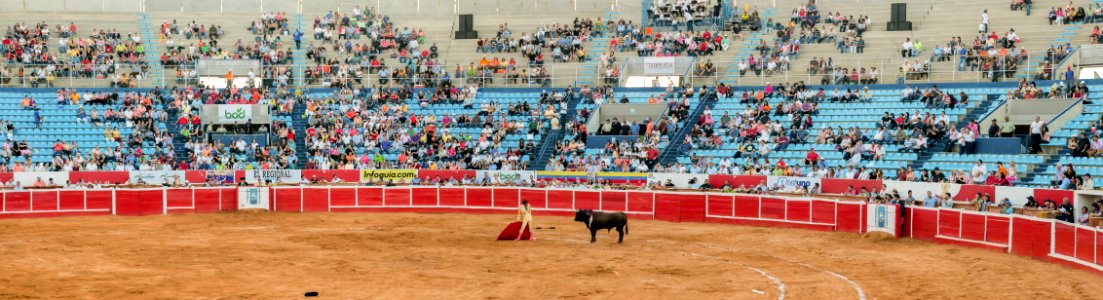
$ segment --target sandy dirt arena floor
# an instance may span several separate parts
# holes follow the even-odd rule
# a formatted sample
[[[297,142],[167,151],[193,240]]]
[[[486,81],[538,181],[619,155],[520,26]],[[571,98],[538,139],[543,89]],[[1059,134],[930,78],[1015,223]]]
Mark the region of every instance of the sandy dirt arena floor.
[[[585,226],[565,217],[536,217],[536,242],[498,242],[493,240],[513,215],[379,213],[299,214],[275,213],[227,213],[144,217],[90,217],[0,220],[0,299],[69,298],[102,299],[293,299],[315,290],[327,299],[776,299],[783,294],[788,299],[994,299],[1089,299],[1103,291],[1103,276],[1002,253],[908,240],[886,240],[850,234],[726,225],[631,220],[625,244],[616,245],[616,232],[599,234],[597,244],[590,244]]]

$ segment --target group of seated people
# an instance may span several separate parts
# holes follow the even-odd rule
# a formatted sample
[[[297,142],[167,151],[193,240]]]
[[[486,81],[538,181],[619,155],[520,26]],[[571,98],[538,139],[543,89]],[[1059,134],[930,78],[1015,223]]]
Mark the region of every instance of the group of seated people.
[[[288,26],[289,20],[286,12],[263,12],[259,20],[255,20],[246,29],[250,31],[255,35],[269,36],[270,35],[289,35],[290,31]]]
[[[1069,1],[1067,5],[1063,7],[1057,6],[1051,8],[1047,15],[1050,26],[1056,24],[1061,25],[1077,23],[1093,23],[1103,21],[1103,7],[1098,3],[1094,3],[1094,7],[1090,4],[1086,6],[1074,6],[1072,1]]]
[[[646,0],[651,2],[646,12],[646,16],[651,22],[661,26],[675,26],[698,20],[714,18],[714,10],[721,5],[720,1],[714,0]]]
[[[0,46],[0,55],[8,62],[26,64],[18,67],[6,68],[1,80],[11,84],[13,78],[19,78],[19,84],[28,84],[33,87],[44,86],[53,86],[57,78],[96,78],[116,82],[116,86],[127,87],[132,85],[130,79],[139,77],[145,64],[143,58],[145,50],[138,35],[131,34],[124,36],[115,30],[104,30],[94,29],[88,36],[77,36],[76,25],[72,23],[68,26],[57,25],[57,31],[51,32],[49,25],[44,22],[29,26],[25,23],[17,23],[7,29]],[[51,52],[50,39],[53,33],[57,35],[57,52]],[[118,70],[128,66],[128,71]]]
[[[427,167],[431,165],[457,165],[461,168],[519,170],[525,167],[520,157],[532,151],[532,135],[538,134],[542,127],[538,121],[540,109],[524,110],[514,106],[507,110],[505,104],[483,103],[478,113],[433,114],[411,108],[411,103],[426,109],[435,103],[463,103],[473,108],[477,90],[473,87],[465,89],[439,87],[432,93],[415,92],[409,84],[398,88],[377,87],[356,92],[335,92],[334,96],[306,100],[308,126],[305,135],[308,152],[307,168],[327,169],[405,167]],[[505,140],[509,134],[530,136],[528,140],[519,140],[516,146],[508,145]],[[397,154],[397,160],[385,160],[383,154],[392,155]],[[477,134],[466,133],[472,128],[481,128]],[[408,128],[422,128],[415,131]]]
[[[1071,190],[1095,190],[1094,183],[1092,176],[1089,172],[1079,173],[1076,171],[1074,165],[1070,163],[1063,164],[1057,163],[1055,166],[1055,177],[1051,183],[1050,187],[1054,189]]]
[[[484,57],[477,64],[473,63],[468,65],[466,70],[457,65],[455,71],[457,79],[464,79],[466,84],[474,83],[482,85],[486,85],[495,83],[495,77],[499,77],[503,80],[505,84],[518,84],[532,86],[549,86],[551,83],[550,75],[545,67],[541,65],[537,66],[521,67],[514,58],[510,58],[508,61],[504,58],[494,58],[488,59]]]
[[[611,41],[612,45],[621,52],[634,51],[640,56],[655,56],[659,57],[688,55],[692,57],[713,55],[717,51],[725,51],[730,45],[731,40],[724,34],[709,32],[653,32],[649,35],[646,30],[642,32],[635,32],[631,34],[619,37]]]
[[[832,58],[825,59],[821,58],[818,60],[814,58],[809,63],[808,74],[815,76],[822,76],[820,84],[827,85],[857,85],[878,84],[881,75],[880,71],[875,67],[865,68],[849,68],[835,65]]]
[[[162,22],[160,29],[160,37],[162,40],[169,39],[173,36],[178,35],[183,35],[187,39],[195,38],[216,40],[225,35],[225,32],[221,25],[211,24],[210,26],[199,24],[194,20],[190,23],[183,25],[182,28],[177,24],[177,20],[173,19],[170,24],[167,20]]]
[[[921,62],[918,58],[910,62],[904,59],[902,66],[899,68],[897,82],[899,84],[903,84],[905,80],[921,80],[929,77],[931,70],[931,63],[929,59]]]
[[[906,85],[905,89],[901,90],[901,102],[913,102],[917,101],[923,103],[926,108],[947,108],[952,109],[969,103],[969,97],[964,91],[960,92],[955,96],[952,92],[942,90],[936,85],[928,86],[925,89],[917,86],[913,89],[911,85]]]
[[[1071,55],[1074,49],[1070,42],[1062,45],[1051,45],[1046,51],[1042,59],[1042,67],[1037,70],[1038,74],[1034,74],[1034,78],[1037,80],[1072,80],[1069,78],[1064,78],[1058,72],[1061,71],[1054,68]]]
[[[1008,92],[1008,99],[1050,99],[1065,98],[1082,99],[1086,100],[1089,90],[1087,83],[1082,81],[1078,83],[1072,82],[1072,86],[1068,86],[1065,81],[1054,81],[1047,90],[1042,87],[1038,87],[1037,82],[1033,81],[1028,82],[1025,78],[1021,78],[1016,87]]]
[[[483,53],[519,52],[529,59],[529,64],[535,64],[539,65],[544,63],[543,54],[547,48],[553,62],[584,61],[588,59],[583,44],[593,36],[603,31],[603,25],[600,20],[585,19],[575,18],[572,23],[565,24],[539,25],[533,33],[523,32],[518,36],[514,35],[508,24],[501,24],[495,37],[476,40],[476,51]]]

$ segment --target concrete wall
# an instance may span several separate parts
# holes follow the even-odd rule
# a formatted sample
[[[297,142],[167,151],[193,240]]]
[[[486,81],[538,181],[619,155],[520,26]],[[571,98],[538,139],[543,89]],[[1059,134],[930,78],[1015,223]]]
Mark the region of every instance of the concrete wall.
[[[608,11],[614,0],[406,0],[302,0],[303,14],[316,15],[332,10],[350,11],[356,6],[377,8],[386,14],[404,16],[417,15],[429,17],[455,14],[454,9],[458,7],[458,13],[482,15],[495,14],[502,15],[583,12],[598,13]],[[183,12],[212,13],[258,13],[262,11],[282,11],[290,13],[297,13],[299,0],[145,0],[145,11],[150,12],[180,12],[182,7]],[[0,0],[0,12],[141,12],[141,0]],[[637,13],[640,3],[627,3],[620,1],[620,12]]]
[[[280,12],[284,12],[293,14],[297,12],[298,2],[295,0],[259,0],[261,7],[254,10],[255,11]]]
[[[64,0],[64,8],[66,11],[77,12],[100,12],[104,10],[104,4],[103,0]]]
[[[233,0],[231,1],[223,1],[222,6],[222,13],[247,13],[260,15],[263,0]]]
[[[24,2],[26,11],[42,12],[45,11],[55,11],[64,10],[65,4],[65,0],[29,0]]]
[[[141,11],[141,0],[104,0],[104,11],[109,12],[137,12]]]
[[[9,12],[15,12],[24,11],[24,0],[0,0],[0,11]]]
[[[194,12],[207,13],[211,12],[216,13],[220,12],[223,8],[224,2],[221,0],[186,0],[182,2],[184,12]],[[232,1],[225,1],[228,2],[234,2],[238,0],[234,0]]]
[[[147,0],[145,8],[147,12],[179,12],[181,9],[181,0]]]

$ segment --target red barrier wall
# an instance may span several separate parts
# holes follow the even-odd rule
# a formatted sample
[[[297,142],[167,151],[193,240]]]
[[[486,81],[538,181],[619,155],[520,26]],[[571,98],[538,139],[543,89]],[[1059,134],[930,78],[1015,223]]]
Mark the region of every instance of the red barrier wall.
[[[442,181],[447,181],[451,179],[454,179],[458,181],[462,180],[465,176],[474,179],[478,173],[474,170],[437,170],[419,169],[417,172],[417,177],[423,180],[435,180],[439,176]]]
[[[994,201],[998,201],[995,194],[995,186],[982,185],[978,185],[964,184],[966,185],[961,185],[961,187],[957,194],[953,196],[952,200],[961,201],[969,201],[975,199],[977,193],[985,194],[992,196]]]
[[[125,171],[74,171],[69,173],[71,183],[84,182],[93,183],[97,182],[111,184],[120,184],[128,182],[129,178],[129,172]]]
[[[1039,203],[1044,204],[1044,201],[1048,199],[1053,201],[1059,205],[1062,203],[1062,199],[1068,199],[1073,202],[1074,196],[1074,191],[1068,190],[1039,189],[1033,189],[1035,200]]]
[[[848,179],[824,178],[821,181],[821,186],[823,193],[838,194],[844,194],[848,186],[853,186],[854,190],[859,190],[863,187],[872,192],[875,189],[881,190],[883,183],[879,180],[868,180]]]
[[[747,188],[752,188],[767,180],[767,176],[753,175],[735,175],[709,174],[709,183],[716,187],[722,186],[726,183],[730,183],[733,188],[737,188],[744,185]]]
[[[360,182],[360,172],[357,170],[319,170],[305,169],[301,171],[302,177],[310,180],[316,177],[320,180],[330,182],[335,176],[345,182]]]
[[[609,211],[626,211],[632,218],[655,219],[676,222],[711,222],[776,227],[787,227],[865,233],[866,204],[858,202],[736,194],[716,194],[638,191],[552,190],[511,187],[395,187],[315,186],[311,187],[277,187],[269,189],[272,210],[280,212],[373,211],[500,213],[513,214],[520,200],[528,200],[538,215],[572,216],[575,209],[599,209]],[[1103,232],[1097,229],[1024,216],[917,207],[908,207],[903,216],[905,236],[928,241],[997,250],[1103,273],[1098,252],[1103,248]],[[0,218],[66,216],[113,213],[126,216],[229,211],[237,210],[236,187],[220,188],[83,190],[47,190],[5,191],[0,198]]]

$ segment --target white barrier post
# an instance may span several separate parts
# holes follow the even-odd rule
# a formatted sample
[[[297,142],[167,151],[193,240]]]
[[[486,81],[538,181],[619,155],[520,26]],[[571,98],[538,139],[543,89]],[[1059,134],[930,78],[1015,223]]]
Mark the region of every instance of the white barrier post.
[[[1009,224],[1008,239],[1008,243],[1007,252],[1010,253],[1012,252],[1012,249],[1014,237],[1013,235],[1014,229],[1014,224],[1015,214],[1013,214],[1008,217]]]
[[[165,188],[161,188],[162,193],[163,207],[163,214],[168,214],[167,197],[167,189]]]
[[[87,190],[85,189],[82,190],[83,194],[83,209],[86,210],[87,210]]]
[[[112,215],[117,215],[117,195],[116,197],[117,188],[113,187],[111,191],[112,192],[111,199],[111,209]]]

